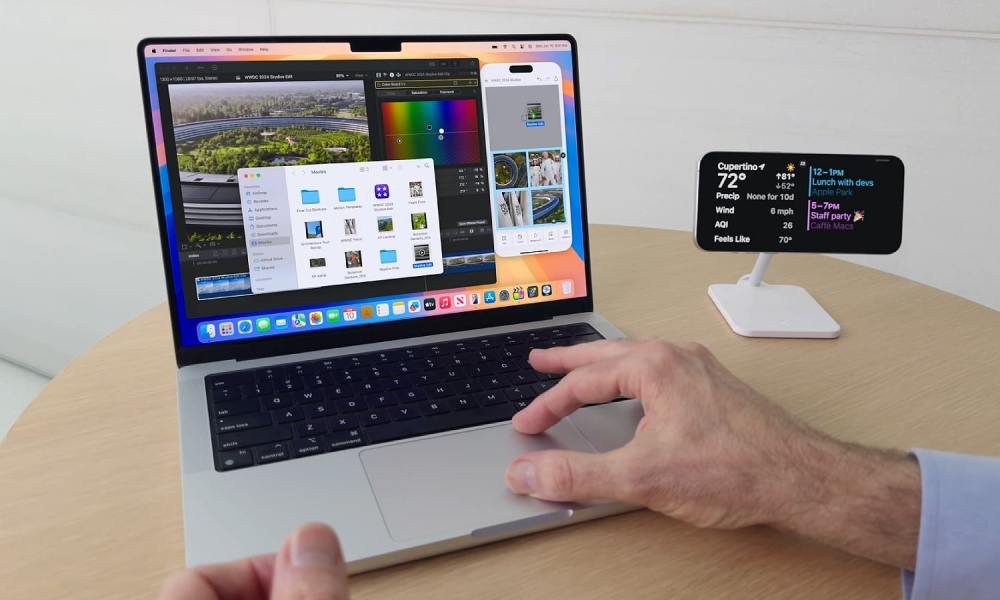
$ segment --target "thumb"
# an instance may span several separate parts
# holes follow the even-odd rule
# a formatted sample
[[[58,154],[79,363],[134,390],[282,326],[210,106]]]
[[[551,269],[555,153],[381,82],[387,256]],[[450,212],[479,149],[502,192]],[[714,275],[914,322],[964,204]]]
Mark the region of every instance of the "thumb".
[[[346,568],[338,539],[331,528],[323,524],[311,523],[302,526],[286,539],[275,560],[274,577],[270,596],[272,600],[347,600],[349,596]]]
[[[506,474],[507,485],[513,492],[551,501],[567,501],[597,499],[620,499],[621,457],[618,450],[606,453],[592,453],[558,450],[548,450],[525,454],[518,457],[509,465]]]

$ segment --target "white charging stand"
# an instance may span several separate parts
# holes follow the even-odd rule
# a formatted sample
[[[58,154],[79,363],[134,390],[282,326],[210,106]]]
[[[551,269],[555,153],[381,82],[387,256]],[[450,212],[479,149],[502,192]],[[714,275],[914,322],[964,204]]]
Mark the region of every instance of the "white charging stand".
[[[837,338],[840,334],[840,326],[804,288],[792,285],[770,285],[761,280],[775,253],[760,253],[751,273],[743,276],[734,284],[711,284],[708,289],[709,295],[734,332],[747,337],[796,338]]]

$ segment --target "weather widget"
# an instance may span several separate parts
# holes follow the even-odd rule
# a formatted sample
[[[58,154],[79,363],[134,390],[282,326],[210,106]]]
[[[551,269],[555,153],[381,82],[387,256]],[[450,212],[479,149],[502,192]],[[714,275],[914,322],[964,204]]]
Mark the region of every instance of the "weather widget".
[[[719,251],[788,252],[823,252],[889,254],[897,250],[901,242],[904,168],[901,160],[892,156],[731,152],[711,152],[702,158],[699,169],[696,217],[696,241],[702,249]]]

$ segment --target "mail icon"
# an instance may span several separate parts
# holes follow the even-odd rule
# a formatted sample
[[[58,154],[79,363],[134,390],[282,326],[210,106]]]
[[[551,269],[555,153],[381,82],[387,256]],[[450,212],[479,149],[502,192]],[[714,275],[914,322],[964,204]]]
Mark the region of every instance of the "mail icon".
[[[318,190],[307,190],[303,189],[301,192],[301,201],[303,205],[312,204],[319,204],[320,200]]]
[[[397,250],[382,249],[380,252],[380,262],[383,264],[389,264],[397,262]]]
[[[337,191],[338,193],[338,202],[351,202],[356,201],[356,195],[355,188],[351,187],[338,187]]]

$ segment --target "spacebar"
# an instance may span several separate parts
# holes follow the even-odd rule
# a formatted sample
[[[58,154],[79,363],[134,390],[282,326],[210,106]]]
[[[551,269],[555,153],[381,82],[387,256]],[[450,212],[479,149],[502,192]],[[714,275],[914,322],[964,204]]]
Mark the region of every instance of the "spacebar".
[[[364,430],[370,445],[393,440],[463,428],[510,419],[515,412],[513,405],[505,403],[496,405],[453,413],[432,416],[421,419],[390,423],[383,425],[369,427]]]

